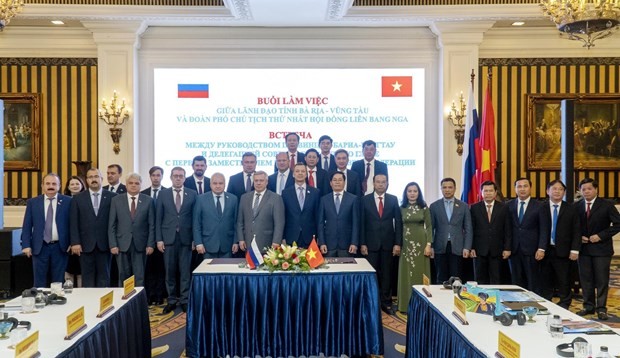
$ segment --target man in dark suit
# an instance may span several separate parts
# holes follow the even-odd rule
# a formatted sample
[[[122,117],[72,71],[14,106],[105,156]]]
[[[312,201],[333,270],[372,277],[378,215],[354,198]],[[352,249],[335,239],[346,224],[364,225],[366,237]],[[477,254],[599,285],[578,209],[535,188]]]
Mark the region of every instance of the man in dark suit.
[[[432,221],[433,237],[433,247],[435,255],[435,264],[437,275],[437,282],[441,283],[447,280],[452,276],[462,277],[463,270],[462,266],[463,258],[468,258],[472,247],[473,237],[470,212],[466,203],[459,200],[454,197],[456,186],[454,179],[450,178],[444,178],[441,182],[441,190],[444,197],[430,204],[430,212]]]
[[[276,155],[277,172],[273,174],[268,177],[268,182],[267,189],[281,196],[282,191],[287,188],[291,187],[294,183],[294,179],[292,174],[292,170],[290,169],[289,160],[287,153],[281,152]]]
[[[282,191],[282,198],[285,209],[285,218],[284,239],[286,243],[291,244],[295,241],[299,247],[307,248],[313,239],[317,235],[318,217],[318,213],[321,195],[319,190],[306,184],[307,174],[306,166],[302,163],[296,163],[293,175],[295,179],[295,185]]]
[[[553,180],[547,184],[547,191],[548,199],[544,204],[541,212],[544,218],[549,224],[550,231],[547,235],[549,239],[544,258],[541,262],[542,288],[542,296],[551,302],[555,288],[557,288],[560,299],[558,305],[568,310],[572,301],[571,288],[571,275],[570,271],[571,261],[577,261],[581,244],[581,240],[578,214],[576,208],[562,200],[566,191],[566,185],[560,180]]]
[[[214,173],[211,178],[211,190],[204,195],[197,198],[194,210],[193,225],[194,237],[197,253],[203,255],[204,258],[218,258],[223,257],[228,258],[238,252],[238,246],[236,238],[236,225],[238,210],[238,200],[234,195],[224,191],[225,185],[225,179],[222,173]]]
[[[158,250],[154,250],[152,254],[147,257],[145,272],[145,290],[146,290],[149,303],[158,304],[162,304],[164,299],[166,296],[165,271],[163,254]],[[153,204],[156,207],[158,195],[166,188],[161,185],[161,181],[163,177],[164,169],[158,166],[154,166],[149,169],[149,176],[151,184],[148,188],[141,191],[141,193],[150,196],[153,200]]]
[[[119,194],[125,193],[127,191],[125,185],[120,182],[120,179],[122,175],[122,167],[118,164],[112,164],[107,167],[107,180],[109,184],[103,187],[103,189]]]
[[[285,217],[284,216],[284,206],[281,197],[273,192],[267,189],[267,174],[263,171],[257,171],[254,175],[254,182],[255,190],[249,193],[243,194],[240,200],[237,222],[237,238],[239,241],[239,248],[244,251],[251,245],[252,240],[255,239],[260,250],[263,251],[270,247],[277,247],[282,244]]]
[[[376,174],[373,181],[374,193],[364,196],[362,200],[361,235],[361,253],[366,256],[377,273],[379,283],[382,308],[387,314],[394,314],[392,307],[392,292],[393,258],[400,255],[402,243],[402,221],[401,210],[396,196],[386,193],[388,185],[387,175]]]
[[[193,157],[192,164],[193,174],[185,179],[184,187],[191,189],[195,191],[200,195],[206,192],[210,185],[210,179],[207,177],[205,175],[207,168],[207,161],[205,157],[201,155]]]
[[[22,252],[28,257],[32,257],[34,278],[34,287],[49,287],[48,274],[53,282],[63,282],[68,259],[67,251],[70,243],[69,228],[71,197],[59,194],[60,185],[60,179],[56,173],[49,173],[43,179],[42,188],[43,194],[27,201],[26,210],[23,222],[21,239],[22,243]]]
[[[138,173],[132,173],[126,178],[127,193],[116,195],[111,201],[110,215],[108,229],[109,246],[112,255],[117,255],[117,261],[121,283],[128,278],[135,274],[135,286],[144,286],[146,256],[153,252],[155,244],[155,209],[152,203],[152,198],[140,192],[142,179]]]
[[[348,164],[349,160],[349,156],[348,152],[344,149],[339,149],[335,152],[336,170],[345,174],[345,190],[350,193],[361,198],[362,194],[362,189],[360,180],[359,175],[355,172],[351,170],[347,169]]]
[[[353,162],[351,170],[356,172],[361,180],[362,195],[366,195],[371,193],[374,191],[373,184],[373,179],[375,175],[382,174],[389,178],[387,164],[375,159],[376,149],[376,143],[370,139],[362,143],[363,154],[364,158]]]
[[[242,172],[236,174],[231,176],[228,185],[226,192],[235,196],[238,201],[241,195],[254,189],[252,179],[252,177],[256,169],[257,159],[255,154],[251,152],[247,152],[243,154],[241,162],[243,168]]]
[[[471,206],[471,215],[473,238],[472,248],[470,255],[474,260],[474,271],[476,281],[480,284],[501,284],[500,273],[501,261],[509,259],[511,252],[511,246],[512,234],[511,221],[507,206],[503,203],[496,200],[497,192],[497,187],[495,183],[491,181],[485,181],[481,186],[481,193],[483,200]]]
[[[90,189],[75,196],[71,203],[71,216],[70,225],[72,254],[79,256],[82,275],[82,287],[110,287],[110,281],[111,257],[107,232],[111,202],[112,198],[117,194],[102,189],[101,184],[103,179],[100,171],[96,168],[92,168],[87,171],[86,183]]]
[[[319,207],[318,222],[318,242],[321,252],[327,256],[332,257],[348,257],[357,254],[360,243],[360,220],[361,211],[359,205],[359,199],[352,194],[344,191],[345,177],[343,173],[334,171],[331,175],[330,184],[332,189],[332,193],[322,196]]]
[[[584,301],[582,310],[576,313],[582,316],[596,312],[599,320],[608,320],[607,307],[607,298],[609,287],[610,265],[614,251],[612,239],[620,230],[620,214],[612,203],[602,198],[598,198],[598,182],[590,178],[585,178],[578,184],[584,200],[575,204],[580,220],[581,249],[579,256],[579,271]]]
[[[308,174],[307,182],[309,186],[319,189],[322,196],[330,192],[330,188],[328,182],[328,173],[322,169],[318,166],[319,154],[316,149],[311,148],[305,152],[305,158]]]
[[[333,141],[331,137],[327,135],[322,135],[318,141],[319,147],[321,151],[320,158],[320,167],[328,173],[335,171],[337,167],[336,168],[335,155],[331,154],[331,150],[333,145]]]
[[[163,308],[163,313],[170,313],[180,301],[183,312],[186,312],[191,273],[190,270],[192,253],[193,231],[193,211],[195,202],[198,195],[194,190],[183,187],[186,173],[182,167],[174,167],[171,171],[172,188],[163,190],[157,201],[155,225],[155,231],[157,246],[157,250],[163,254],[165,271],[165,283],[168,296],[167,305]]]
[[[517,197],[508,204],[511,217],[513,233],[510,266],[513,284],[518,285],[541,295],[540,269],[539,261],[544,258],[548,240],[549,230],[549,224],[542,215],[542,211],[548,209],[539,202],[531,199],[531,181],[526,178],[520,178],[515,181],[515,189]]]
[[[304,158],[305,160],[304,153],[298,151],[298,147],[300,139],[299,135],[294,132],[289,132],[285,137],[285,142],[288,151],[284,153],[286,153],[289,163],[289,169],[292,171],[296,163],[305,163]],[[276,163],[274,166],[274,172],[278,172],[280,169]]]

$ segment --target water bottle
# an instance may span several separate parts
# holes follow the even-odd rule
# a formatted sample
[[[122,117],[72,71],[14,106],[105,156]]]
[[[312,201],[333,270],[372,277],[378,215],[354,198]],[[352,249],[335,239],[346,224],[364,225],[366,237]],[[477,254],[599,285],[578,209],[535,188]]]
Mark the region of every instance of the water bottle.
[[[63,287],[65,293],[70,294],[71,294],[74,286],[72,280],[68,279],[67,279],[64,284]]]
[[[608,347],[606,346],[602,346],[601,345],[600,350],[596,355],[595,358],[609,358],[613,357],[608,353]]]
[[[563,332],[563,328],[561,319],[559,315],[554,315],[551,321],[550,331],[553,338],[563,338],[564,333]]]

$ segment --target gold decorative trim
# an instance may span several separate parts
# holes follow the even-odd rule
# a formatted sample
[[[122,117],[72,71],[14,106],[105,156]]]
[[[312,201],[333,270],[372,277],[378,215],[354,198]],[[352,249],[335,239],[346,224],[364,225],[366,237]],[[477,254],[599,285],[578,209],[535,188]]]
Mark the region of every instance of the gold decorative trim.
[[[540,0],[355,0],[353,6],[362,7],[376,7],[399,6],[442,6],[465,5],[505,5],[512,4],[510,5],[518,4],[538,4]]]
[[[29,4],[60,5],[104,5],[119,6],[123,5],[130,6],[188,6],[192,7],[196,6],[215,7],[225,7],[223,0],[24,0],[24,3]]]
[[[0,66],[68,66],[97,66],[97,58],[0,58]]]
[[[480,66],[543,66],[564,65],[568,66],[573,65],[620,65],[620,58],[616,57],[600,57],[598,58],[483,58],[479,59]]]

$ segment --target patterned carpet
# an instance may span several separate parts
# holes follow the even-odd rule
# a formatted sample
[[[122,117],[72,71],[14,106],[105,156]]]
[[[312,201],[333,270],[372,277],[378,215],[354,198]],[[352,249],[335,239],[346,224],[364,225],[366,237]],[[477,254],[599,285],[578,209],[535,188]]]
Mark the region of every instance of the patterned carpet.
[[[168,358],[174,358],[185,357],[185,325],[186,315],[178,308],[173,312],[163,315],[162,311],[164,306],[150,306],[151,333],[153,341],[153,357]],[[382,312],[385,344],[385,358],[396,358],[405,356],[399,350],[404,349],[407,317],[401,313],[391,316]],[[612,261],[611,267],[610,288],[608,296],[608,312],[610,319],[605,324],[615,328],[620,328],[620,257],[615,257]],[[582,299],[580,295],[575,295],[570,310],[575,313],[582,308]],[[594,319],[594,316],[585,316],[589,319]]]

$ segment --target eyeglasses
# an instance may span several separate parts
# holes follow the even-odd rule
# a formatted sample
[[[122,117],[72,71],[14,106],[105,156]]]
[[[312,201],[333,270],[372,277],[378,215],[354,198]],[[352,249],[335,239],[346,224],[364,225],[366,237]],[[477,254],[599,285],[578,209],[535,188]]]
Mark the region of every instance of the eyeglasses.
[[[182,175],[171,175],[172,178],[183,178],[186,176]]]

